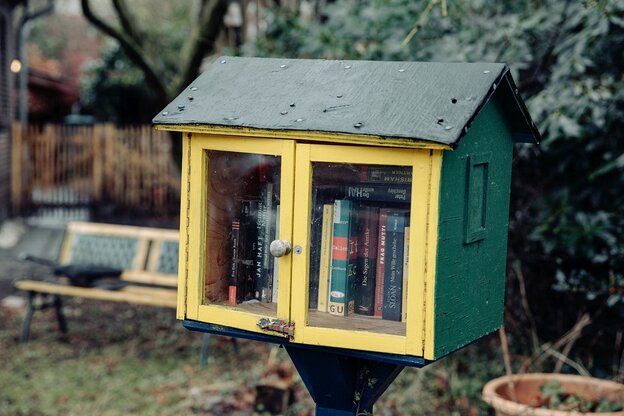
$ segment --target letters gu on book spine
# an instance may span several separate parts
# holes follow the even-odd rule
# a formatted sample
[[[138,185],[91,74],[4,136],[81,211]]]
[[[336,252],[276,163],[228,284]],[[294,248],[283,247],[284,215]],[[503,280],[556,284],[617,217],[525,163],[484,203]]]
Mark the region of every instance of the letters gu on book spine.
[[[355,278],[357,271],[357,251],[358,239],[356,234],[357,230],[357,217],[356,202],[348,200],[335,200],[334,207],[332,249],[330,289],[328,308],[330,314],[345,316],[354,312],[355,302],[354,296]]]

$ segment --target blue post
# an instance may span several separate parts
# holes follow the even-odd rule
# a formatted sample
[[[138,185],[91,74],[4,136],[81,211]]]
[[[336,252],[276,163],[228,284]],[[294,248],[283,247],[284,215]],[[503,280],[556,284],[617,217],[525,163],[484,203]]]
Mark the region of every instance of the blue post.
[[[285,347],[315,403],[317,416],[339,416],[372,415],[373,405],[402,370],[403,366],[396,364],[387,363],[320,350],[296,347],[291,344]]]
[[[281,337],[256,333],[228,327],[188,320],[182,322],[187,329],[197,331],[279,344],[284,346],[292,360],[309,392],[316,404],[316,416],[355,416],[372,415],[373,405],[394,380],[405,366],[421,368],[429,363],[421,357],[418,357],[315,346],[293,343]]]

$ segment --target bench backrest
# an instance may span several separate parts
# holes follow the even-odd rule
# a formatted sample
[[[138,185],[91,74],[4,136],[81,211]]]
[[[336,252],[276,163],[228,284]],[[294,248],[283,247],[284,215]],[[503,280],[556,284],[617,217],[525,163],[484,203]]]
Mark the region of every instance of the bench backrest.
[[[138,276],[140,281],[147,279],[146,283],[170,285],[166,282],[176,284],[170,280],[177,278],[179,234],[178,230],[83,222],[70,222],[67,227],[58,261],[61,264],[91,264],[111,266],[124,270],[123,278],[134,281],[133,276]],[[165,280],[157,281],[163,276]]]

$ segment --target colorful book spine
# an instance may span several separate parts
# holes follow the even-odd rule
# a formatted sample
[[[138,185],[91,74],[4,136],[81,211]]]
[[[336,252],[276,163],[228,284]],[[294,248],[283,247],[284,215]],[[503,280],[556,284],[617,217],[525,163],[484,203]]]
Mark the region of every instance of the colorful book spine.
[[[374,183],[397,184],[410,184],[412,181],[412,168],[408,166],[390,166],[368,165],[360,165],[360,183]]]
[[[389,202],[409,202],[411,199],[411,185],[407,184],[390,185],[382,184],[356,184],[352,185],[347,185],[345,192],[346,198],[366,201]]]
[[[331,270],[330,291],[328,309],[330,314],[345,316],[354,312],[354,297],[355,277],[357,269],[357,242],[355,218],[355,202],[348,200],[336,200],[334,205]]]
[[[231,222],[231,244],[232,248],[230,276],[228,286],[228,304],[233,305],[237,304],[237,283],[239,264],[239,255],[238,250],[240,238],[240,221],[236,219]]]
[[[376,274],[375,291],[374,316],[378,318],[383,318],[383,306],[384,282],[386,258],[387,229],[388,213],[389,209],[385,208],[381,208],[379,215],[379,223],[378,242],[377,261]]]
[[[391,210],[388,212],[386,246],[386,252],[383,294],[383,319],[397,321],[401,321],[402,317],[401,311],[403,280],[404,246],[404,239],[406,223],[406,211]]]
[[[407,321],[407,294],[409,263],[409,256],[410,234],[410,226],[405,227],[404,244],[404,253],[403,270],[402,301],[401,305],[402,321],[405,322]]]
[[[321,244],[319,264],[319,283],[317,309],[322,312],[327,312],[328,310],[330,274],[331,268],[333,221],[334,204],[323,204],[323,211],[321,237]]]
[[[370,316],[374,315],[375,291],[376,263],[378,248],[377,239],[378,241],[379,208],[371,206],[363,206],[360,210],[360,216],[358,254],[358,271],[356,279],[355,294],[355,313]]]

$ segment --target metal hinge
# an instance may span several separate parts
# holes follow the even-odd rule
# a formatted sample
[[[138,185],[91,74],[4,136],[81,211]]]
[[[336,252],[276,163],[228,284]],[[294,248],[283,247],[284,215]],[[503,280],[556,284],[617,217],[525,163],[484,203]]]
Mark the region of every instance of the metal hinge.
[[[295,324],[286,321],[275,319],[266,318],[262,318],[258,321],[257,326],[263,330],[277,332],[281,335],[286,336],[292,339],[294,335]]]

